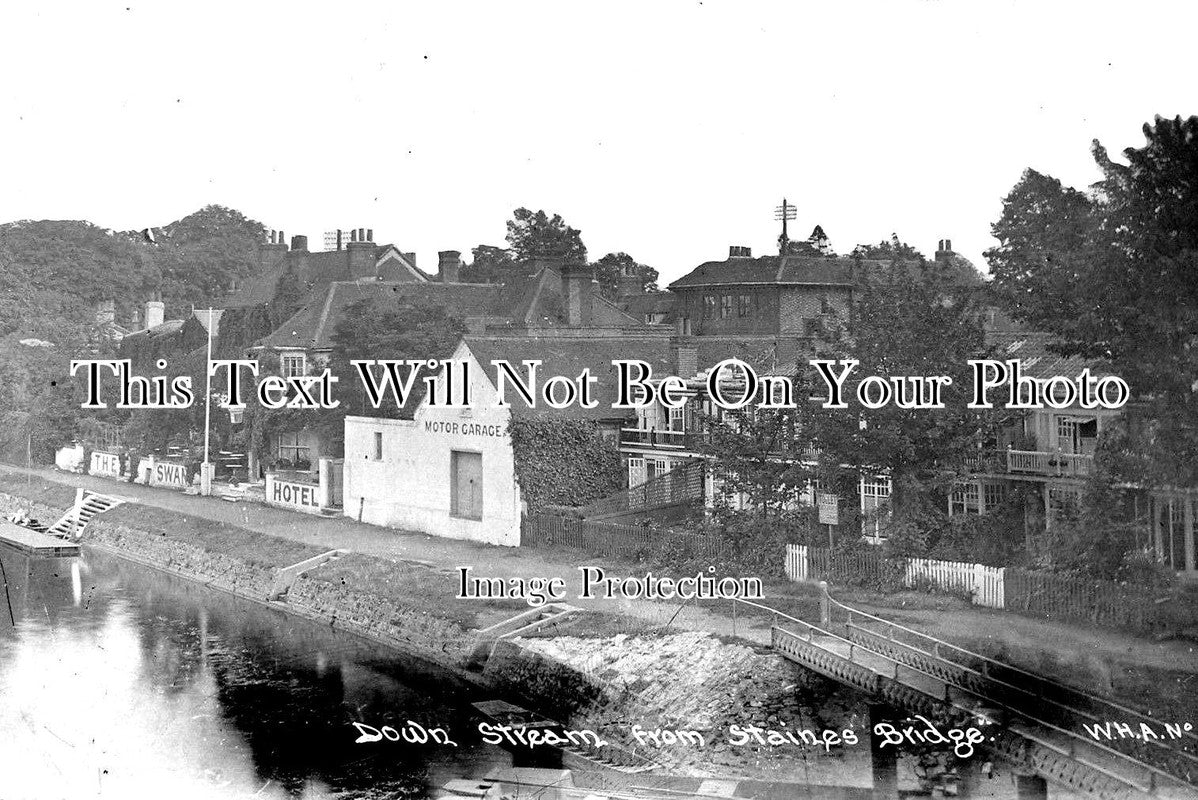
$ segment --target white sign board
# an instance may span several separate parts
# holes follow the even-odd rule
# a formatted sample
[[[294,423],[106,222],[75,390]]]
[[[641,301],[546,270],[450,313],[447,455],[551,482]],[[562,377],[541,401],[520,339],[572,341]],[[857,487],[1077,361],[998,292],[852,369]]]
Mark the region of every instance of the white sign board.
[[[93,451],[91,455],[91,460],[89,470],[89,474],[103,477],[118,478],[121,476],[121,457],[116,454],[99,451]]]
[[[819,524],[834,525],[838,525],[838,508],[839,496],[832,494],[821,493],[818,497],[818,508]]]

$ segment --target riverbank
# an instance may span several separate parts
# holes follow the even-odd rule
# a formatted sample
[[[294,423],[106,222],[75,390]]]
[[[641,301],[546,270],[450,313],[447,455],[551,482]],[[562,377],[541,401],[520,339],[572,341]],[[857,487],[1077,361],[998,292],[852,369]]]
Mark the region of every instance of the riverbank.
[[[853,727],[865,740],[864,724],[855,695],[800,669],[763,648],[701,632],[612,634],[641,624],[613,615],[588,615],[572,627],[570,638],[550,629],[534,638],[503,642],[481,670],[466,668],[481,640],[476,630],[529,608],[524,602],[509,600],[458,600],[443,570],[418,561],[387,560],[354,552],[297,580],[282,603],[266,600],[277,569],[321,552],[320,548],[170,511],[127,504],[89,523],[84,546],[285,612],[324,623],[437,665],[462,679],[563,722],[572,729],[591,729],[664,765],[673,774],[700,777],[730,775],[846,784],[845,759],[863,761],[861,785],[868,785],[868,749],[833,746],[774,748],[753,741],[737,744],[728,741],[728,726],[793,726],[796,730]],[[41,486],[29,495],[0,494],[0,515],[22,510],[36,518],[52,521],[63,512],[44,501],[74,500],[67,487]],[[640,731],[693,730],[705,739],[702,747],[686,741],[646,738]],[[686,697],[687,705],[662,700]]]

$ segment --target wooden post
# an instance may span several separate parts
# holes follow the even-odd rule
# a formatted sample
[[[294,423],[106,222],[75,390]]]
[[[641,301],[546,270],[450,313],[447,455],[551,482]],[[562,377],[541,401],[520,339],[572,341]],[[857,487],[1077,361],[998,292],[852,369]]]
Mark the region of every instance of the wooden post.
[[[1184,534],[1185,568],[1187,572],[1194,572],[1196,568],[1195,563],[1195,556],[1193,498],[1186,493],[1183,497],[1184,509]]]
[[[826,581],[819,581],[820,597],[820,614],[821,626],[826,628],[830,626],[830,618],[831,614],[830,603],[830,598],[828,589],[828,585]]]

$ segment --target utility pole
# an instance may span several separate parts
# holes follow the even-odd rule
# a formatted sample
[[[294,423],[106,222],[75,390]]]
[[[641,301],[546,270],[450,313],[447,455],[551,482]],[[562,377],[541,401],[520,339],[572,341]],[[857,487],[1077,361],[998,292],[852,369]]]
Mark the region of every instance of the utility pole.
[[[778,240],[779,244],[779,254],[785,256],[787,253],[789,241],[788,232],[788,221],[796,220],[797,212],[796,207],[792,205],[784,198],[781,205],[775,208],[775,219],[782,221],[782,231]]]

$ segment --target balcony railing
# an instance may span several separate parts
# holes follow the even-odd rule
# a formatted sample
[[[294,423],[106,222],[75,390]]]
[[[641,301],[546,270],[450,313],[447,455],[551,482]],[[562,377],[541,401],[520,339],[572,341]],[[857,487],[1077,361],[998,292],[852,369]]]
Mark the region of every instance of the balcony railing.
[[[1059,451],[1032,451],[1008,449],[981,453],[967,458],[965,464],[968,469],[977,472],[1004,472],[1010,474],[1020,474],[1059,477],[1085,477],[1093,471],[1093,456],[1086,454],[1076,454]]]
[[[680,450],[693,450],[699,446],[705,438],[704,434],[692,431],[681,431],[651,428],[646,429],[638,428],[622,428],[620,438],[621,444]]]

